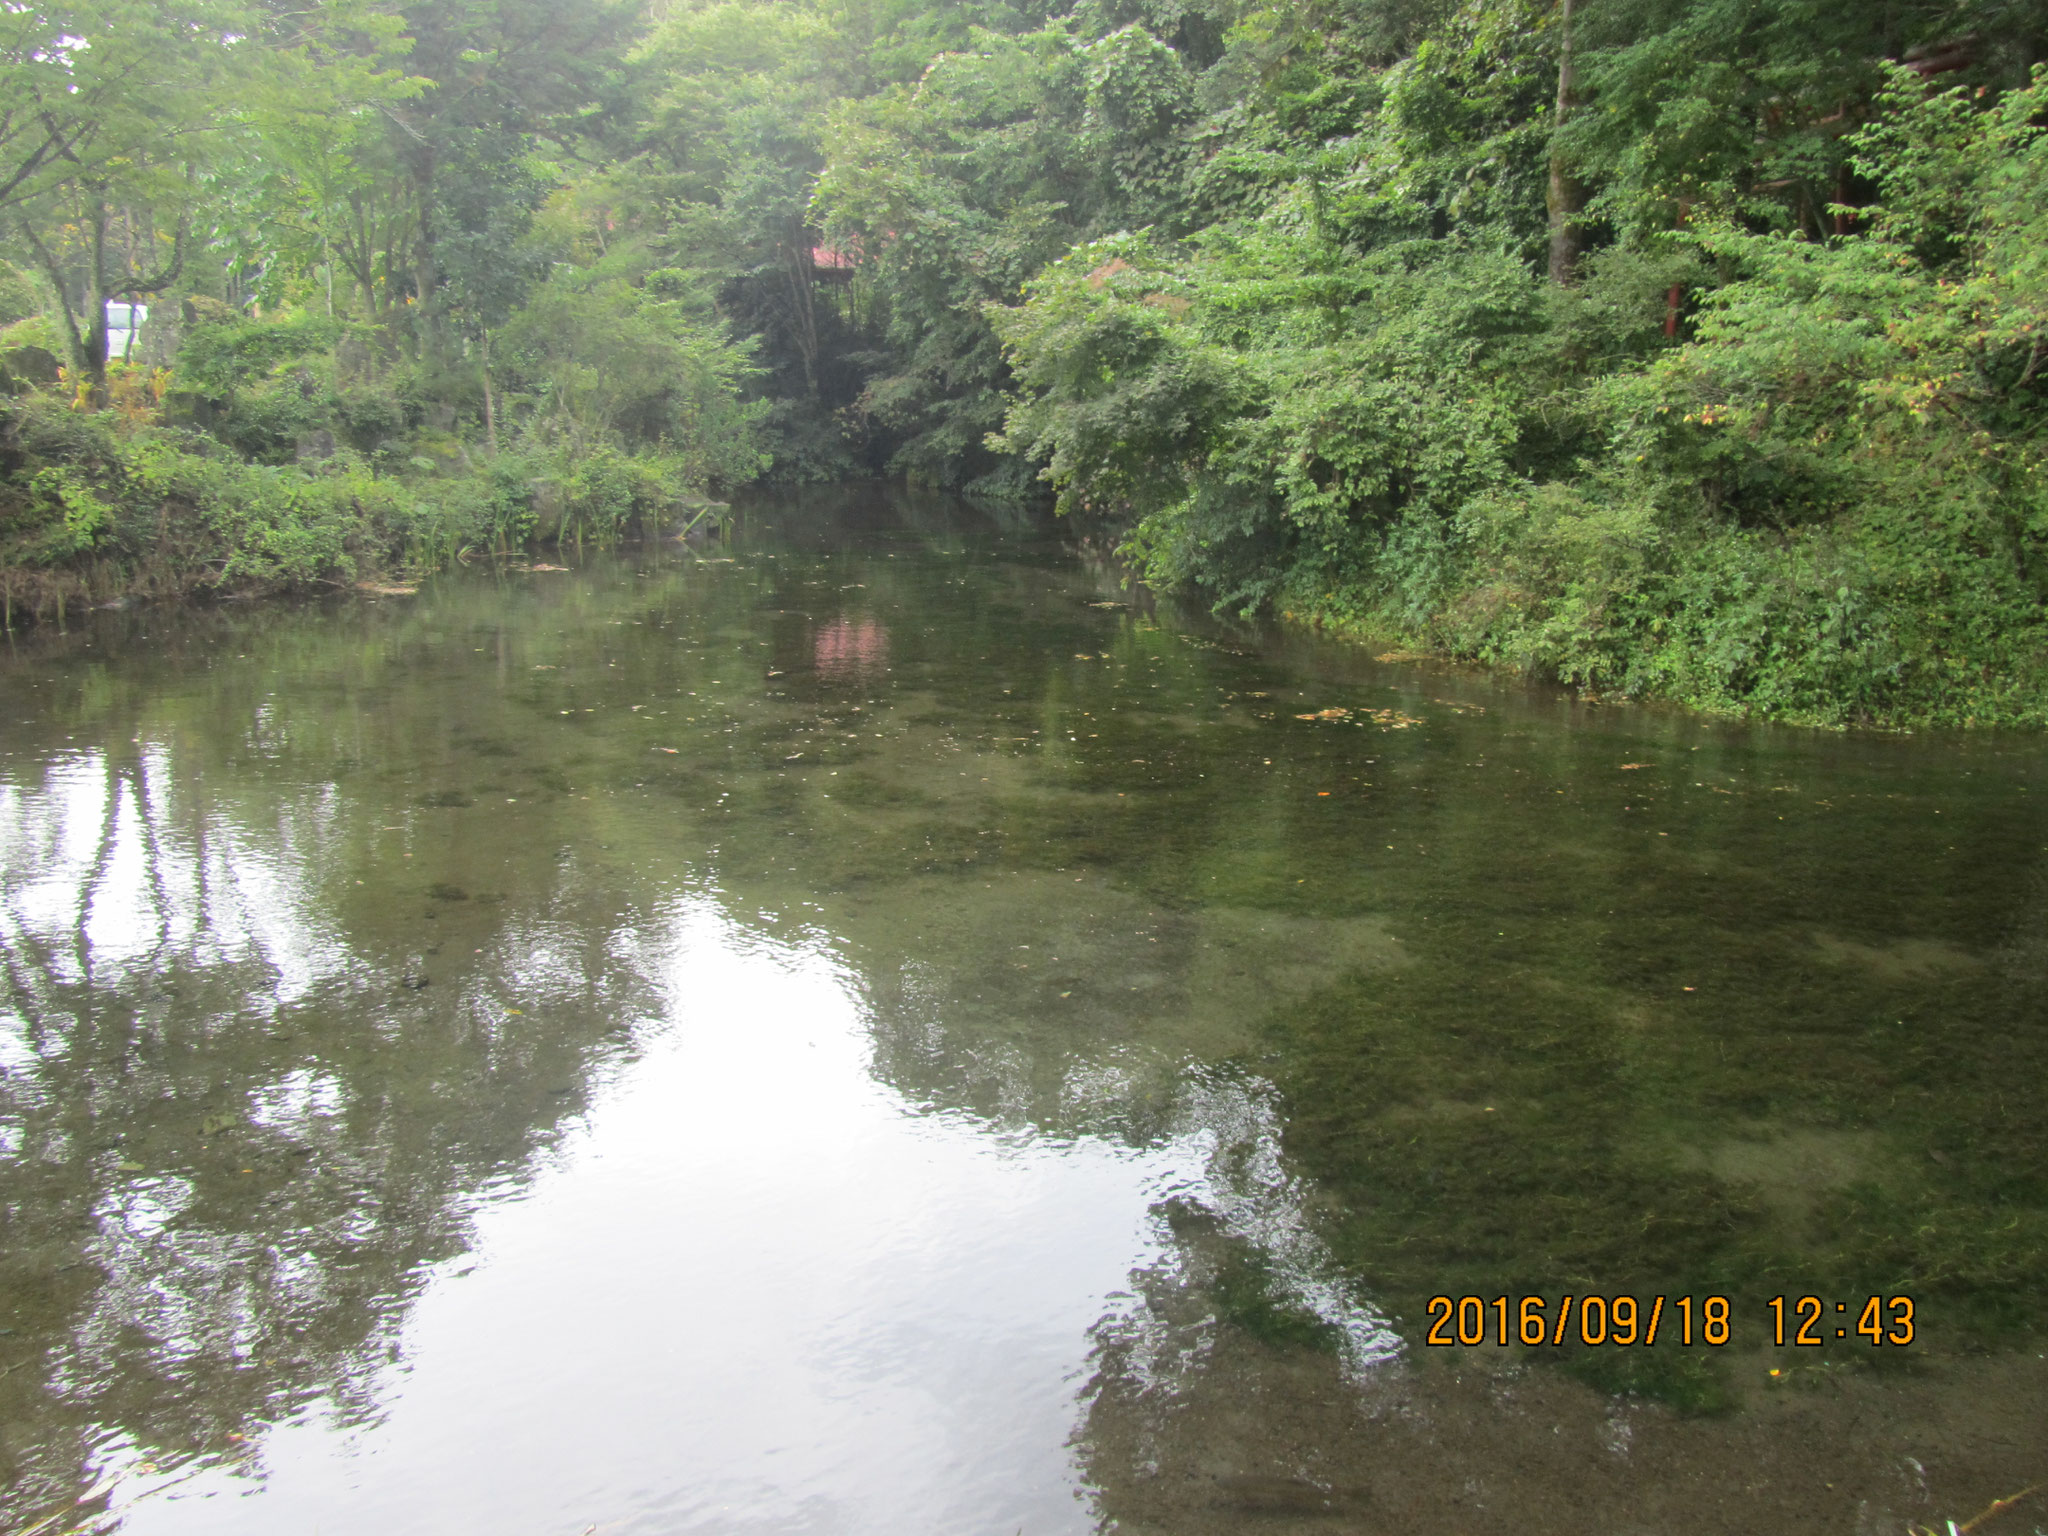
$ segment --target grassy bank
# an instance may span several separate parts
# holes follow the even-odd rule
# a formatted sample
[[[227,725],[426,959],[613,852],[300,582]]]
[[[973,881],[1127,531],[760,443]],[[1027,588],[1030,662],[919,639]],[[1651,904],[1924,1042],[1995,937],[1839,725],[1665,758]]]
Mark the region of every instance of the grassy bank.
[[[515,393],[494,419],[441,402],[402,361],[374,358],[350,328],[297,314],[273,320],[201,312],[172,368],[112,367],[99,409],[67,377],[37,386],[14,379],[0,403],[0,610],[8,627],[57,618],[80,607],[134,599],[277,592],[412,576],[472,555],[673,530],[705,520],[726,488],[749,480],[768,463],[754,429],[761,412],[738,401],[735,358],[649,386],[653,393],[686,401],[681,430],[633,434],[608,428],[601,411],[548,409],[549,400]]]
[[[253,463],[206,434],[182,428],[128,424],[112,414],[73,413],[58,397],[35,394],[0,403],[0,595],[7,627],[64,616],[66,610],[131,599],[276,592],[418,574],[465,555],[553,542],[609,541],[631,528],[681,525],[706,508],[671,462],[610,448],[523,450],[475,461],[459,445],[441,461],[412,453],[403,473],[378,469],[364,453],[343,450],[309,463]]]
[[[1526,497],[1507,526],[1483,519],[1419,616],[1403,595],[1367,581],[1291,598],[1285,616],[1367,644],[1510,668],[1577,687],[1593,697],[1663,699],[1699,710],[1831,727],[2037,727],[2048,723],[2048,625],[2021,569],[1998,547],[1957,547],[1930,536],[1898,541],[1892,529],[1765,530],[1611,515],[1560,487]]]

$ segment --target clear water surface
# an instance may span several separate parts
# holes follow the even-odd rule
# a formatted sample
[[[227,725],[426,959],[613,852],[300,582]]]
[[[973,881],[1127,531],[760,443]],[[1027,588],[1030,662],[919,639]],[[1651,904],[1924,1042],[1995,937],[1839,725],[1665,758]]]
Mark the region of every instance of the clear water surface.
[[[0,653],[0,1530],[242,1533],[1887,1532],[1969,1516],[2048,1474],[2048,1046],[2048,750],[2035,738],[1837,736],[1699,720],[1166,611],[1126,591],[1065,529],[897,492],[847,491],[750,507],[725,544],[647,546],[554,569],[471,567],[401,596],[107,613]],[[1729,1296],[1727,1345],[1429,1348],[1430,1296]],[[1869,1295],[1915,1300],[1913,1345],[1831,1337]],[[1829,1309],[1816,1347],[1773,1346],[1767,1299],[1815,1294]]]

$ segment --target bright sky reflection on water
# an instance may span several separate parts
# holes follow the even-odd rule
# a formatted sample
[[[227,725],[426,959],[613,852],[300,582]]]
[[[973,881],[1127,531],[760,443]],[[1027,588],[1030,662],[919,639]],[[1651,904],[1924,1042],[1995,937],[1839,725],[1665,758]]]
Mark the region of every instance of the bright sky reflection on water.
[[[1150,1249],[1145,1212],[1163,1186],[1201,1177],[1201,1137],[1136,1152],[1094,1140],[993,1135],[970,1119],[921,1113],[872,1078],[860,985],[823,939],[792,945],[748,932],[703,897],[670,902],[635,957],[652,968],[664,1015],[642,1028],[643,1053],[595,1092],[585,1118],[532,1183],[478,1212],[472,1253],[450,1264],[417,1305],[379,1388],[376,1421],[336,1433],[321,1409],[266,1438],[264,1497],[239,1504],[246,1477],[213,1473],[134,1521],[137,1531],[460,1530],[484,1507],[519,1513],[519,1528],[724,1531],[1085,1530],[1093,1523],[1075,1496],[1067,1447],[1090,1329]]]

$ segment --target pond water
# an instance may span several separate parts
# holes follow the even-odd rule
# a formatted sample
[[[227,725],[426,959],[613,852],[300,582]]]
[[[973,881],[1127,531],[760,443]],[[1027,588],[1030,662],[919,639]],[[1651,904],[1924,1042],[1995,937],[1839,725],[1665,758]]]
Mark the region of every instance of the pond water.
[[[1891,1532],[1969,1517],[2048,1474],[2048,778],[2037,738],[1831,736],[1589,703],[1499,677],[1178,614],[1132,595],[1068,528],[893,491],[847,490],[750,506],[725,542],[449,574],[408,595],[107,613],[0,654],[0,1530],[242,1533]],[[1818,1345],[1774,1344],[1770,1298],[1819,1297]],[[1539,1338],[1573,1295],[1558,1346],[1493,1342],[1540,1296]],[[1486,1337],[1475,1347],[1431,1347],[1433,1295]],[[1620,1345],[1625,1295],[1663,1319],[1656,1344]],[[2033,1501],[2001,1514],[1993,1536],[2048,1521]],[[1728,1298],[1728,1342],[1706,1344],[1712,1296]]]

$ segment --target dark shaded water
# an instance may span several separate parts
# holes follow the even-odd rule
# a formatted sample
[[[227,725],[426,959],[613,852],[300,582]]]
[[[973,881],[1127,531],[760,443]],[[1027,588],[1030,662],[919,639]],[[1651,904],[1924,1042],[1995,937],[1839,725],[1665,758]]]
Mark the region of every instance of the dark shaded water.
[[[0,656],[0,1529],[249,1532],[1884,1531],[1968,1516],[2048,1474],[2048,1070],[2047,750],[2035,739],[1851,738],[1702,722],[1150,611],[1045,528],[905,495],[848,492],[752,509],[726,547],[633,550],[568,571],[464,572],[382,601],[121,614]],[[1427,1348],[1430,1295],[1730,1298],[1727,1345]],[[1818,1347],[1773,1347],[1769,1297],[1815,1295],[1827,1310]],[[1914,1343],[1872,1347],[1852,1326],[1867,1297],[1914,1299]]]

